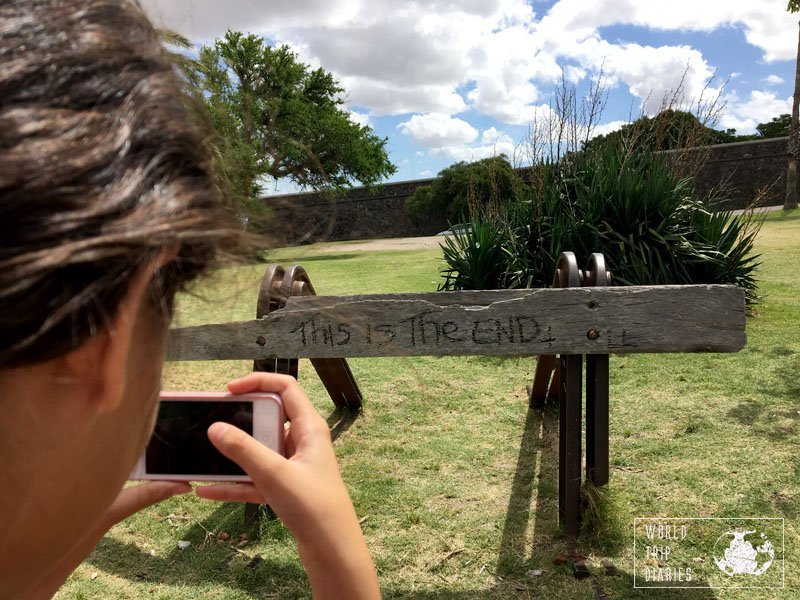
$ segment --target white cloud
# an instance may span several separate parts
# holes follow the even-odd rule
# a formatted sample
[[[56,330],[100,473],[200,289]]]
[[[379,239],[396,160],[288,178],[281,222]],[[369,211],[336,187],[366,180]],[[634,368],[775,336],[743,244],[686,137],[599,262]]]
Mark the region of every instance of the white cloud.
[[[411,120],[398,126],[403,132],[414,137],[415,141],[429,147],[428,153],[432,156],[449,158],[453,160],[471,162],[503,154],[513,161],[516,155],[517,146],[509,135],[492,127],[485,130],[479,135],[471,126],[463,127],[461,119],[453,119],[443,115],[415,115]],[[430,171],[423,171],[420,176],[432,176]],[[418,151],[416,156],[423,156],[422,152]]]
[[[485,36],[480,49],[475,49],[473,54],[476,67],[472,74],[476,86],[467,95],[476,110],[509,124],[525,124],[532,118],[534,103],[540,99],[540,92],[534,81],[546,84],[557,81],[561,75],[561,68],[552,54],[541,51],[540,43],[529,26],[516,26]]]
[[[422,115],[414,115],[409,120],[399,124],[398,129],[403,133],[410,136],[414,142],[433,149],[437,149],[473,142],[478,136],[478,131],[467,122],[458,118],[454,118],[449,115],[434,113]]]
[[[628,124],[628,121],[621,120],[618,120],[607,123],[598,125],[591,130],[589,137],[591,139],[598,136],[607,134],[621,129],[624,125]]]
[[[470,115],[486,115],[508,124],[526,124],[536,117],[548,89],[563,76],[574,84],[596,76],[602,67],[609,87],[621,85],[641,101],[643,111],[652,114],[661,107],[664,96],[682,85],[686,102],[696,100],[699,95],[719,92],[706,87],[714,70],[699,50],[683,45],[655,47],[603,38],[605,26],[628,25],[656,30],[709,32],[724,27],[740,28],[747,42],[760,49],[765,61],[793,60],[796,52],[797,16],[787,13],[784,0],[672,0],[668,2],[635,0],[557,0],[544,16],[535,12],[544,4],[527,0],[319,0],[273,0],[266,4],[253,0],[140,0],[147,11],[160,24],[176,29],[202,43],[233,29],[263,34],[271,41],[290,44],[304,61],[331,71],[347,92],[346,102],[364,111],[353,115],[362,124],[367,116],[418,114],[422,116],[404,121],[402,131],[424,145],[461,156],[466,152],[485,154],[489,145],[470,140],[449,141],[447,136],[479,135],[466,119],[451,118],[470,109]],[[749,99],[735,101],[728,120],[747,128],[756,117],[747,114]],[[439,130],[419,119],[429,114],[437,114]],[[767,85],[778,85],[777,75],[766,80]]]
[[[576,84],[583,80],[587,75],[587,71],[579,66],[571,65],[566,65],[564,68],[564,76],[567,81],[573,84]]]
[[[796,56],[797,16],[786,12],[786,0],[701,0],[672,0],[668,2],[632,0],[559,0],[544,21],[556,37],[570,32],[578,40],[585,39],[595,33],[600,28],[615,25],[633,25],[662,30],[709,32],[724,26],[739,26],[743,28],[746,41],[762,51],[767,62],[778,60],[791,60]]]
[[[481,144],[494,144],[501,140],[510,139],[508,135],[498,130],[494,127],[484,130],[481,135]]]
[[[552,51],[579,62],[585,67],[593,69],[597,73],[603,70],[606,86],[613,87],[621,83],[625,84],[631,94],[642,101],[642,110],[650,115],[662,108],[666,98],[672,97],[678,89],[682,91],[676,103],[680,105],[685,102],[692,103],[705,94],[716,92],[707,88],[714,71],[699,51],[687,46],[663,46],[659,47],[645,46],[635,43],[612,44],[593,34],[582,40],[558,39]]]
[[[432,149],[431,154],[438,156],[443,156],[460,161],[470,162],[504,154],[513,162],[516,155],[517,146],[508,134],[507,134],[492,127],[483,131],[477,143],[467,143],[442,146]]]
[[[356,111],[350,110],[349,113],[350,120],[359,125],[363,126],[372,127],[373,125],[369,114],[361,113]]]
[[[485,145],[471,146],[467,145],[446,147],[437,149],[431,152],[437,156],[444,156],[459,161],[472,162],[504,154],[511,160],[514,156],[515,150],[514,144],[500,144],[496,145]]]
[[[780,85],[786,82],[782,77],[772,74],[763,79],[765,80],[763,81],[769,85]]]
[[[720,119],[719,125],[724,129],[735,128],[739,134],[746,134],[755,133],[758,124],[767,122],[781,114],[791,113],[792,103],[792,97],[783,99],[779,98],[772,92],[753,90],[745,100],[734,94],[726,98],[727,103],[726,110]]]
[[[415,112],[456,114],[468,109],[463,97],[450,85],[435,85],[407,86],[400,82],[378,81],[360,77],[343,77],[340,82],[347,91],[347,101],[358,106],[369,107],[372,114],[376,116],[405,114]]]
[[[315,23],[314,27],[294,28],[285,32],[289,39],[300,38],[309,52],[318,57],[325,57],[325,68],[345,77],[355,76],[371,80],[401,82],[410,87],[421,85],[457,85],[466,66],[465,58],[454,51],[454,45],[460,45],[454,35],[441,36],[428,34],[417,26],[419,19],[412,14],[364,24],[357,24],[347,27],[320,27]]]
[[[419,176],[422,178],[428,178],[433,177],[433,175],[432,171],[428,170],[424,170],[420,172]]]
[[[375,116],[433,112],[456,114],[467,109],[467,99],[458,92],[465,87],[472,90],[468,102],[479,111],[511,123],[524,123],[530,115],[529,105],[540,96],[534,80],[551,81],[561,73],[553,56],[540,52],[532,28],[535,13],[526,0],[411,0],[400,4],[391,0],[344,0],[333,3],[320,0],[277,0],[266,5],[249,0],[228,0],[223,6],[210,0],[144,0],[145,9],[161,24],[178,30],[201,42],[223,34],[229,28],[264,34],[270,40],[291,45],[304,61],[331,71],[348,91],[347,101],[367,109]]]
[[[272,0],[267,4],[249,0],[228,0],[222,3],[217,0],[140,0],[141,5],[156,25],[172,28],[197,41],[207,41],[223,35],[229,29],[257,33],[267,32],[277,21],[281,27],[298,26],[308,23],[310,16],[318,26],[333,25],[344,22],[359,10],[361,0],[339,0],[335,3],[319,0]]]

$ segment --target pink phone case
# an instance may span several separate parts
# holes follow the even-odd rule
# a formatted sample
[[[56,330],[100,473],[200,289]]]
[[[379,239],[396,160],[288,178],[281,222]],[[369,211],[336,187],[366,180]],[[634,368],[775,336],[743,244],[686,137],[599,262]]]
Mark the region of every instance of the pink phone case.
[[[229,393],[205,392],[162,392],[160,397],[162,401],[195,402],[230,402],[253,402],[253,437],[279,454],[284,454],[284,427],[285,417],[281,399],[277,394],[262,392],[234,395]],[[205,481],[249,482],[250,478],[246,475],[180,474],[147,473],[146,468],[146,451],[140,458],[129,478],[131,480]]]

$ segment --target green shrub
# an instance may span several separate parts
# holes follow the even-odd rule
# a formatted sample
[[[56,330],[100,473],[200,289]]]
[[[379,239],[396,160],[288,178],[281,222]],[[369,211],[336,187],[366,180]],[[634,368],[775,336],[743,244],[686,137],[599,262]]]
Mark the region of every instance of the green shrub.
[[[441,171],[431,185],[419,187],[413,196],[406,201],[405,210],[410,221],[416,225],[424,225],[437,230],[446,229],[449,225],[470,220],[470,215],[488,211],[495,211],[513,199],[523,186],[522,181],[505,156],[501,155],[470,163],[458,162]]]
[[[504,244],[506,236],[492,223],[477,219],[473,221],[469,229],[460,229],[445,237],[441,246],[446,262],[452,267],[444,274],[445,280],[439,289],[495,289],[503,287],[507,260]]]
[[[756,291],[754,272],[758,264],[752,248],[761,222],[751,216],[736,216],[729,212],[710,212],[707,208],[715,199],[695,199],[689,180],[678,178],[661,157],[648,152],[629,153],[620,145],[608,144],[591,151],[572,154],[558,165],[539,165],[533,172],[531,194],[518,196],[507,210],[448,242],[444,255],[445,263],[443,289],[479,289],[477,281],[495,282],[502,288],[549,286],[558,256],[566,250],[574,251],[582,268],[592,252],[603,252],[615,284],[630,285],[713,283],[741,285],[746,290],[748,302],[754,302]],[[491,276],[481,278],[476,272],[487,262],[485,257],[503,256],[504,266],[492,265]],[[495,251],[484,247],[491,239],[499,247]],[[470,272],[469,277],[459,277],[462,270]],[[494,230],[491,237],[482,230],[487,228]]]

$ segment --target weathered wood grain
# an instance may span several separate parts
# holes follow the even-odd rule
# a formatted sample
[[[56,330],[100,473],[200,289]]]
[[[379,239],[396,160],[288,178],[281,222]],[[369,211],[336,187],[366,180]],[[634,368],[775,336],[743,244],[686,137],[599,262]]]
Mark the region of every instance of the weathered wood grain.
[[[323,296],[291,298],[285,307],[260,320],[183,328],[171,331],[168,360],[262,359],[272,357],[345,357],[436,355],[481,355],[524,356],[540,354],[605,354],[683,352],[734,352],[745,345],[745,300],[743,290],[734,286],[696,285],[547,289],[476,292],[453,292],[327,297]]]

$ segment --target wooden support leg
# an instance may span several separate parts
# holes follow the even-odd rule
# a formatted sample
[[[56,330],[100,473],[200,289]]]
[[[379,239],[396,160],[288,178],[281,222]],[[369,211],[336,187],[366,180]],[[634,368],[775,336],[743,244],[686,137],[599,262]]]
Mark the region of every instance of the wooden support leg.
[[[244,509],[244,521],[245,527],[252,527],[259,519],[259,509],[261,505],[254,503],[246,503]]]
[[[563,397],[561,383],[561,361],[557,360],[548,394],[548,398],[558,402]]]
[[[530,406],[534,408],[542,408],[547,400],[549,392],[552,389],[550,384],[553,373],[556,369],[557,357],[554,355],[540,355],[537,359],[536,369],[533,381],[528,390],[529,396]]]
[[[254,372],[264,372],[284,374],[290,375],[296,379],[298,378],[298,359],[279,359],[274,359],[258,360],[254,361]],[[246,527],[252,527],[258,520],[262,513],[259,509],[261,505],[253,503],[246,503],[244,511],[244,522]],[[269,515],[274,515],[270,510],[268,505],[264,505],[266,513]]]
[[[596,486],[602,486],[607,484],[609,480],[609,355],[588,355],[586,367],[586,478]]]
[[[564,528],[568,549],[572,551],[576,547],[580,524],[581,495],[581,458],[582,416],[582,355],[570,355],[561,357],[561,386],[559,436],[559,516]]]
[[[314,367],[337,409],[347,409],[351,411],[357,411],[361,408],[362,396],[354,376],[346,360],[339,358],[317,358],[310,361]]]

